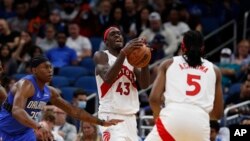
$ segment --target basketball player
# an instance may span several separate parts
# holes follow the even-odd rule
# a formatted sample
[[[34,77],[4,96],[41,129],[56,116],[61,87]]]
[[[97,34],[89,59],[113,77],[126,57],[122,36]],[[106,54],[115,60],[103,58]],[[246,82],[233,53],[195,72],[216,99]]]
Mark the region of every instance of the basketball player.
[[[202,54],[204,49],[203,45],[204,43],[202,35],[197,31],[189,31],[184,34],[184,38],[182,42],[182,46],[183,56],[177,56],[163,62],[160,66],[158,74],[153,86],[149,99],[153,114],[156,123],[151,132],[144,141],[209,141],[210,130],[209,119],[220,119],[223,113],[223,101],[222,97],[221,74],[218,68],[206,59],[202,58]],[[165,106],[161,111],[161,100],[164,95],[165,99]]]
[[[105,31],[104,36],[104,41],[108,50],[96,52],[94,56],[94,60],[96,64],[96,77],[98,89],[100,104],[98,114],[101,119],[107,120],[112,117],[113,118],[124,120],[120,125],[111,126],[107,128],[100,127],[103,137],[104,141],[134,141],[138,140],[137,131],[137,127],[135,114],[138,112],[139,108],[138,92],[137,90],[136,81],[137,79],[141,89],[148,87],[149,83],[149,71],[148,66],[140,69],[134,67],[129,64],[126,58],[126,55],[130,54],[133,50],[142,46],[144,41],[140,39],[135,39],[127,43],[124,48],[123,43],[124,45],[122,34],[118,28],[114,27],[110,27]]]
[[[7,96],[5,89],[1,84],[1,81],[0,84],[0,106],[6,98]],[[3,69],[1,61],[0,62],[0,82],[2,78]],[[1,106],[0,109],[1,111]]]
[[[5,141],[36,141],[36,138],[34,132],[43,140],[47,141],[51,137],[52,137],[48,130],[44,128],[39,124],[35,121],[36,117],[41,110],[46,104],[49,101],[56,106],[64,110],[70,115],[80,120],[83,120],[91,123],[98,124],[103,126],[107,126],[114,125],[122,120],[114,120],[104,121],[94,117],[85,111],[79,108],[71,106],[71,105],[61,98],[56,89],[47,85],[46,83],[52,80],[53,69],[51,64],[48,59],[42,56],[38,56],[31,60],[32,75],[28,75],[23,78],[14,84],[9,93],[6,100],[2,106],[2,110],[0,113],[0,140]]]

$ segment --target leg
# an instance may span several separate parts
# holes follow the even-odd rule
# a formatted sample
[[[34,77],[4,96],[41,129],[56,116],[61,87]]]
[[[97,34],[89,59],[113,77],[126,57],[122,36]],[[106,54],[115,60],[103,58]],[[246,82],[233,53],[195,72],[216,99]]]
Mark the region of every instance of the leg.
[[[159,135],[157,129],[155,125],[152,130],[145,139],[144,141],[162,141],[162,140]]]

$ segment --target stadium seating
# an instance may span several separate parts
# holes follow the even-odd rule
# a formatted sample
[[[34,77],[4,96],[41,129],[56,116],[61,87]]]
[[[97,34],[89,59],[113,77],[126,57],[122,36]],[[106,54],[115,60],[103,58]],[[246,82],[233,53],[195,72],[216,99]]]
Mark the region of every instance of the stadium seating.
[[[90,39],[89,37],[92,47],[92,51],[93,55],[96,51],[98,51],[100,47],[100,43],[102,42],[102,38],[98,37],[91,37]]]
[[[95,73],[95,65],[93,59],[90,57],[86,58],[85,58],[80,62],[80,66],[84,67],[85,68],[89,71],[89,75],[94,75]]]
[[[78,88],[76,87],[61,87],[60,89],[62,93],[62,97],[69,102],[72,102],[73,97],[74,93]]]
[[[68,81],[67,77],[61,76],[54,76],[51,82],[51,85],[58,88],[68,86],[70,85],[69,79]]]
[[[65,66],[67,67],[63,67],[59,69],[58,76],[63,76],[68,78],[71,85],[77,78],[78,78],[82,76],[84,76],[88,75],[88,70],[85,68],[78,66]]]
[[[79,87],[83,89],[87,92],[89,93],[93,93],[97,92],[97,88],[96,81],[94,76],[85,76],[81,77],[76,81],[74,85],[75,87]]]

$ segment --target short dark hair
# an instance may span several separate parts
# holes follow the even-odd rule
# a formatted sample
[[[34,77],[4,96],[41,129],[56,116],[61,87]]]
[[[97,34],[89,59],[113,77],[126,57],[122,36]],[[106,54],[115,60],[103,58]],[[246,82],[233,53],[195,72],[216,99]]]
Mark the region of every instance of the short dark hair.
[[[33,57],[30,62],[31,69],[32,68],[37,67],[39,65],[44,62],[49,61],[49,59],[43,55],[38,55],[40,56]]]
[[[74,91],[73,97],[76,98],[80,95],[87,95],[87,92],[82,89],[76,89],[78,90]]]

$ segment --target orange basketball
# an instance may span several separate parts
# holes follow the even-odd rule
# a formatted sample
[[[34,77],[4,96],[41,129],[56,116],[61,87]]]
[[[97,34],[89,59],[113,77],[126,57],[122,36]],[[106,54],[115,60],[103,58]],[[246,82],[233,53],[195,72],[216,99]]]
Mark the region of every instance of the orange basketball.
[[[135,67],[140,68],[144,67],[149,64],[151,57],[151,53],[150,48],[149,48],[144,44],[143,46],[139,48],[132,51],[127,57],[127,59],[130,64]]]

